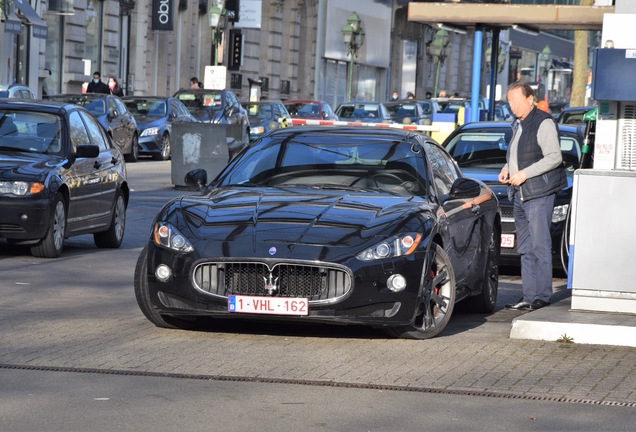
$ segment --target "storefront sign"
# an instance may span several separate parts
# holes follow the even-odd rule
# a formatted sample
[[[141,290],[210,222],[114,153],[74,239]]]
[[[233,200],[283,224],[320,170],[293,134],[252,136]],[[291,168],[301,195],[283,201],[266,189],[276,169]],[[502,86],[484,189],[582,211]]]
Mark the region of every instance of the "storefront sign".
[[[254,28],[261,29],[261,22],[262,0],[241,0],[240,4],[239,17],[239,21],[234,24],[234,28]]]
[[[204,73],[204,88],[207,89],[222,90],[226,88],[227,67],[223,66],[206,66]]]
[[[174,23],[173,16],[173,0],[152,0],[152,30],[167,31],[172,31]]]
[[[242,65],[243,61],[243,36],[240,30],[231,29],[230,32],[230,48],[229,69],[234,71],[239,70]]]

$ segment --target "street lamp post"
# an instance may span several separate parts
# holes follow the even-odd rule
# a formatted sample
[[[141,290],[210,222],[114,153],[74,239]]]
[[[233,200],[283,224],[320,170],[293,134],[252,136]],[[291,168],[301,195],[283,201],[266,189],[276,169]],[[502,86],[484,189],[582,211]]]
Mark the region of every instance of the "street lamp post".
[[[547,44],[539,55],[539,63],[542,67],[541,75],[544,86],[544,91],[547,91],[548,78],[547,75],[549,68],[549,63],[551,59],[551,50]]]
[[[218,60],[217,47],[222,41],[222,35],[227,23],[227,12],[225,8],[225,0],[214,0],[208,14],[209,16],[209,22],[212,32],[213,60],[214,67],[218,65]]]
[[[446,30],[440,29],[435,34],[432,41],[427,45],[428,53],[432,58],[436,67],[436,71],[433,97],[436,97],[438,93],[439,76],[441,67],[444,63],[445,60],[448,55],[448,49],[450,44],[449,35]]]
[[[361,26],[361,20],[356,12],[352,12],[348,18],[347,23],[342,29],[343,39],[347,51],[347,55],[351,55],[347,85],[347,101],[351,101],[354,58],[357,58],[359,50],[364,42],[365,34],[364,30]]]

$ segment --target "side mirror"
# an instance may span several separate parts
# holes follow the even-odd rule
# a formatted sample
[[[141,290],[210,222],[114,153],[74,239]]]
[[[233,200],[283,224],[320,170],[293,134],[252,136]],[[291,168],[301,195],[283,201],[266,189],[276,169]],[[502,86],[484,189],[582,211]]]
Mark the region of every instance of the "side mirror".
[[[119,114],[117,110],[111,110],[108,115],[109,119],[117,118]]]
[[[99,156],[99,147],[96,145],[79,145],[76,152],[75,153],[75,157],[80,158],[95,158]]]
[[[480,183],[473,179],[467,178],[458,178],[453,184],[448,198],[452,200],[453,199],[470,199],[475,198],[479,196],[481,192],[481,187]]]
[[[171,111],[170,114],[170,118],[172,118],[173,119],[178,117],[179,115],[177,111]]]
[[[329,113],[325,111],[324,110],[322,116],[324,119],[328,119],[329,115]]]
[[[202,169],[196,169],[189,172],[185,175],[184,181],[186,185],[190,190],[197,191],[202,191],[207,184],[207,174],[206,170]]]
[[[67,161],[62,166],[63,168],[68,169],[74,164],[77,158],[95,158],[99,156],[99,147],[96,145],[79,145],[76,152],[72,153],[68,156]]]

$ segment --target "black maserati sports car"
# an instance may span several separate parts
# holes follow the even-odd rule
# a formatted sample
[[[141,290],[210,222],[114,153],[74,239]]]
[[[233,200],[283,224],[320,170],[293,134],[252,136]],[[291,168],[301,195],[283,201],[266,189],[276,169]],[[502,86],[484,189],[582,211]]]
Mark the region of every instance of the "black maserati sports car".
[[[158,327],[194,328],[198,317],[270,319],[291,322],[354,323],[383,328],[393,336],[425,340],[438,334],[447,324],[456,302],[462,300],[474,311],[492,312],[497,302],[500,241],[500,218],[497,198],[484,183],[464,177],[451,157],[429,137],[400,130],[349,128],[302,127],[276,130],[253,142],[208,185],[205,170],[194,170],[187,174],[184,182],[202,194],[179,197],[167,203],[152,222],[148,244],[143,248],[136,266],[134,281],[136,298],[144,315]]]

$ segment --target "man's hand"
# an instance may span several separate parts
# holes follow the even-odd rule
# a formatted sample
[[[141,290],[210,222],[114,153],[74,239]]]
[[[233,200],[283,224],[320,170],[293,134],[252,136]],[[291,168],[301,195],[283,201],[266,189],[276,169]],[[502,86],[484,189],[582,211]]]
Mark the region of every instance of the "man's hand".
[[[501,183],[508,184],[509,182],[509,174],[508,170],[504,169],[503,168],[498,177],[498,179]]]
[[[525,174],[524,170],[520,170],[511,177],[510,178],[508,182],[511,185],[515,186],[519,186],[524,183],[527,179],[526,172]]]

